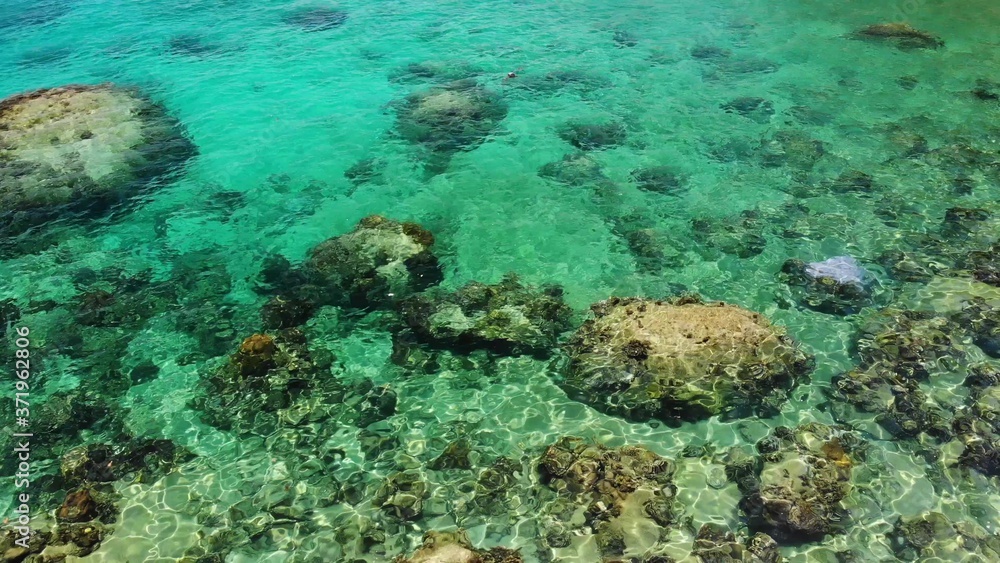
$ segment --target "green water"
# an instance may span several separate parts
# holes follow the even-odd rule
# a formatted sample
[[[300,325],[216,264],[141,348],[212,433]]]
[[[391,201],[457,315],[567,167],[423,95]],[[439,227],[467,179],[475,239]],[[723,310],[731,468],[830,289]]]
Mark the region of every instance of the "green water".
[[[107,81],[140,87],[181,121],[199,151],[181,175],[122,218],[75,224],[58,246],[0,262],[0,294],[30,311],[30,303],[74,301],[74,272],[114,267],[166,277],[180,258],[230,281],[208,306],[232,309],[233,344],[255,332],[262,299],[252,288],[264,257],[275,252],[298,262],[318,242],[349,230],[371,213],[418,222],[435,234],[448,289],[473,280],[491,283],[510,271],[532,284],[559,283],[581,322],[590,304],[613,295],[665,296],[681,288],[755,310],[781,325],[817,359],[817,370],[774,418],[664,425],[626,422],[569,399],[552,380],[553,364],[525,357],[466,360],[446,353],[439,372],[407,375],[388,361],[393,344],[382,312],[363,316],[325,307],[306,327],[312,343],[335,354],[337,378],[390,384],[400,398],[394,415],[381,424],[399,439],[397,451],[372,463],[360,452],[355,428],[312,428],[346,452],[339,465],[322,469],[342,482],[359,478],[370,486],[400,468],[421,468],[458,436],[469,436],[482,466],[500,454],[527,461],[564,434],[593,438],[611,446],[637,443],[673,459],[691,442],[711,441],[718,449],[755,442],[775,426],[833,420],[827,397],[831,377],[851,368],[856,321],[789,305],[776,275],[785,259],[821,260],[837,255],[854,255],[880,279],[889,300],[926,304],[924,284],[892,283],[877,256],[900,245],[905,233],[935,233],[946,210],[957,206],[997,211],[998,185],[978,176],[972,193],[955,193],[940,169],[902,161],[890,134],[896,124],[938,147],[957,138],[996,155],[1000,106],[970,95],[978,79],[1000,80],[1000,5],[982,0],[956,4],[939,0],[857,2],[779,1],[399,1],[338,3],[349,19],[336,29],[308,34],[282,22],[282,16],[304,3],[281,0],[54,0],[40,6],[18,0],[0,9],[14,24],[0,26],[0,98],[41,87]],[[198,341],[161,315],[136,328],[102,335],[125,344],[115,367],[123,374],[150,363],[160,368],[155,379],[134,385],[116,401],[133,434],[172,440],[200,456],[158,481],[121,487],[121,517],[113,533],[86,562],[176,561],[204,535],[240,524],[230,509],[266,488],[289,482],[287,462],[259,439],[241,439],[205,424],[189,406],[201,378],[221,357],[190,357]],[[384,549],[365,556],[343,539],[343,529],[380,512],[367,504],[335,503],[237,548],[225,561],[385,561],[413,550],[425,530],[463,526],[475,545],[521,547],[526,560],[535,561],[536,476],[522,475],[523,499],[504,517],[474,515],[463,509],[474,474],[434,474],[423,518],[387,527]],[[930,476],[937,471],[863,414],[855,416],[879,452],[871,481],[853,492],[848,504],[855,522],[847,532],[810,545],[782,548],[791,561],[833,561],[833,552],[854,549],[862,561],[895,561],[884,537],[896,518],[932,509],[1000,533],[1000,490],[995,479],[972,475],[964,485],[935,490]],[[475,150],[456,153],[441,174],[427,174],[420,150],[394,135],[395,102],[434,83],[400,75],[403,66],[421,61],[474,69],[479,83],[501,95],[510,110],[498,129]],[[638,210],[658,234],[669,264],[655,272],[642,269],[589,190],[540,178],[538,169],[575,151],[557,132],[572,120],[624,122],[626,143],[589,154],[616,186],[621,209]],[[90,358],[103,344],[89,340],[73,356],[54,349],[63,307],[22,314],[36,338],[45,393],[99,387]],[[680,498],[693,522],[741,526],[736,486],[708,487],[709,476],[721,466],[704,463],[679,475]],[[748,208],[762,211],[763,252],[745,259],[699,242],[690,224],[695,217],[730,225]],[[810,170],[761,165],[759,146],[785,129],[823,143],[823,154]],[[847,37],[865,24],[903,20],[946,41],[943,49],[909,51]],[[684,177],[685,189],[671,196],[643,191],[629,178],[633,169],[669,164]],[[881,187],[878,197],[814,189],[850,170],[866,170]],[[691,57],[692,48],[708,45],[730,50],[738,60],[769,61],[766,72],[743,72]],[[526,87],[531,78],[558,71],[581,71],[593,83],[545,91]],[[768,99],[775,112],[759,121],[720,108],[743,95]],[[362,159],[376,159],[383,167],[377,179],[355,186],[343,173]],[[808,207],[795,224],[802,237],[783,236],[782,206],[792,201]],[[169,40],[195,34],[211,49],[200,56],[170,51]],[[297,499],[323,495],[322,486],[304,486]],[[903,209],[893,225],[878,215],[883,209]],[[990,360],[970,343],[967,362]],[[628,32],[635,45],[615,44],[615,32]],[[679,551],[690,545],[691,533],[676,532]],[[16,20],[30,10],[43,10],[47,17]],[[589,561],[589,554],[566,554],[561,561]],[[54,472],[59,460],[43,460],[40,470]],[[0,487],[0,506],[14,496]],[[954,391],[942,382],[941,398]]]

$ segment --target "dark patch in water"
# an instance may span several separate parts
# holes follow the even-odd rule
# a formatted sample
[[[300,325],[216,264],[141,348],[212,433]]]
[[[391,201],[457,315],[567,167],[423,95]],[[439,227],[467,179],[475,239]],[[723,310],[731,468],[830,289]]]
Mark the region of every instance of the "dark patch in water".
[[[25,0],[20,2],[5,0],[0,7],[0,30],[21,28],[48,24],[68,14],[72,8],[72,0]]]
[[[176,55],[200,58],[208,57],[222,53],[225,50],[219,45],[207,42],[204,37],[194,34],[183,34],[171,38],[167,43],[168,50],[172,55]]]
[[[346,21],[348,14],[342,11],[325,8],[314,8],[302,10],[286,15],[283,19],[284,23],[301,29],[306,32],[317,32],[332,29],[341,25]]]
[[[43,66],[54,65],[63,62],[71,56],[73,52],[71,48],[64,47],[60,48],[49,48],[33,49],[25,53],[18,62],[18,68],[34,68]]]

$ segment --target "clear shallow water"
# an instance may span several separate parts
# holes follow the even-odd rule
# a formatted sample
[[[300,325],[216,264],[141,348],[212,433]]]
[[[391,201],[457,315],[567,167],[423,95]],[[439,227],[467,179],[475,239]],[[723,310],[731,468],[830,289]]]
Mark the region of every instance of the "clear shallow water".
[[[888,134],[895,122],[919,132],[933,148],[960,136],[994,152],[1000,109],[968,94],[978,78],[1000,79],[1000,8],[986,1],[955,7],[943,2],[840,4],[817,2],[344,2],[348,21],[336,29],[308,34],[281,21],[297,2],[66,1],[10,3],[1,8],[19,23],[0,27],[0,97],[40,87],[109,81],[141,87],[183,122],[200,152],[181,176],[120,221],[88,223],[57,248],[0,263],[1,295],[22,303],[74,299],[73,272],[114,266],[164,275],[185,255],[231,280],[218,305],[233,308],[236,337],[252,334],[261,299],[250,289],[265,255],[276,252],[298,261],[319,241],[350,230],[360,218],[374,213],[417,221],[435,233],[449,288],[473,280],[493,282],[511,270],[530,283],[558,283],[581,320],[589,304],[612,295],[664,295],[679,287],[759,311],[781,325],[819,359],[812,383],[797,390],[779,418],[687,424],[678,429],[624,422],[572,401],[553,383],[548,363],[521,358],[465,365],[456,358],[433,375],[405,375],[388,362],[392,338],[377,314],[350,327],[343,313],[327,309],[309,324],[308,335],[337,357],[339,378],[391,384],[400,397],[396,414],[385,422],[401,444],[391,462],[366,463],[352,432],[326,430],[348,454],[332,472],[342,482],[359,473],[370,484],[392,471],[429,462],[457,435],[469,435],[483,460],[505,455],[527,460],[563,434],[581,435],[613,445],[642,444],[672,459],[691,441],[710,440],[718,448],[753,443],[775,425],[833,420],[824,404],[830,377],[853,366],[854,321],[780,304],[785,290],[775,276],[787,257],[812,261],[850,253],[886,280],[875,257],[900,245],[901,232],[933,232],[948,207],[995,208],[997,184],[960,195],[941,189],[942,175],[921,165],[883,165],[901,151]],[[198,342],[162,318],[154,318],[126,345],[119,368],[126,372],[151,362],[160,368],[156,379],[134,386],[120,400],[134,433],[173,440],[201,456],[171,477],[125,489],[120,527],[88,561],[177,560],[195,542],[196,533],[226,528],[231,507],[263,487],[284,481],[281,459],[259,442],[238,439],[205,425],[187,405],[201,375],[220,358],[185,359]],[[928,466],[871,422],[871,415],[854,420],[881,452],[875,479],[850,497],[857,523],[849,533],[784,553],[798,562],[844,548],[859,549],[863,560],[892,559],[882,536],[896,518],[934,509],[997,532],[1000,495],[995,480],[949,491],[933,490]],[[509,104],[509,114],[492,137],[475,150],[456,154],[443,174],[425,175],[417,150],[394,136],[394,102],[431,83],[398,78],[401,66],[425,60],[467,64]],[[538,168],[574,151],[556,132],[569,119],[622,121],[629,131],[626,144],[591,154],[618,187],[623,207],[639,209],[661,235],[672,265],[654,274],[642,271],[589,193],[540,178]],[[532,556],[531,500],[508,519],[469,516],[460,510],[463,475],[432,475],[434,507],[413,524],[389,529],[384,558],[412,550],[423,530],[463,525],[477,544],[519,547]],[[363,504],[324,507],[307,520],[237,549],[232,561],[308,561],[358,557],[335,532],[353,518],[370,518],[379,511]],[[758,207],[769,218],[790,201],[806,202],[810,211],[795,225],[805,236],[781,237],[781,226],[764,226],[764,252],[744,259],[695,242],[690,220],[704,217],[735,225],[734,215]],[[693,521],[740,525],[735,485],[718,490],[706,486],[711,467],[690,467],[678,484]],[[804,177],[788,166],[762,167],[755,147],[789,127],[823,143],[824,155]],[[845,37],[860,26],[899,19],[945,39],[945,49],[908,51]],[[95,384],[85,358],[51,353],[41,375],[49,393]],[[673,165],[686,176],[687,190],[675,197],[643,192],[628,179],[632,169],[662,164]],[[870,171],[890,200],[804,189],[853,169]],[[585,71],[599,85],[538,93],[520,85],[531,77],[564,70]],[[766,60],[768,72],[740,72],[690,57],[692,47],[718,45],[745,61]],[[775,114],[760,122],[719,108],[741,95],[769,99]],[[354,187],[343,172],[368,157],[385,163],[381,179]],[[58,320],[52,311],[24,314],[22,322],[41,334]],[[893,298],[921,303],[922,285],[887,283]],[[887,225],[875,212],[905,202],[910,208],[897,225]],[[635,37],[635,46],[620,47],[612,40],[617,30]],[[963,378],[955,375],[936,392],[945,395]],[[795,107],[807,105],[813,118],[803,119]],[[971,360],[988,359],[970,343]]]

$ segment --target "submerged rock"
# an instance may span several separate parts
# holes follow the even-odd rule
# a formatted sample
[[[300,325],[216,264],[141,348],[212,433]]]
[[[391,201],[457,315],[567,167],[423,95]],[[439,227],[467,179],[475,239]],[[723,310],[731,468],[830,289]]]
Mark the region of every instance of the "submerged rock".
[[[954,522],[940,512],[925,512],[911,517],[899,517],[887,538],[894,553],[899,560],[924,562],[941,561],[993,561],[1000,560],[1000,536],[988,532],[976,524],[969,522]]]
[[[475,549],[464,531],[460,529],[454,532],[443,532],[429,531],[424,534],[422,547],[409,557],[399,556],[392,563],[522,563],[522,559],[518,551],[500,547],[484,550]]]
[[[340,26],[347,20],[348,16],[346,12],[329,8],[322,7],[302,9],[288,14],[282,18],[284,23],[291,26],[299,28],[303,31],[308,32],[317,32],[332,29]]]
[[[390,81],[399,82],[432,82],[441,83],[473,78],[483,72],[478,67],[465,61],[426,61],[417,63],[409,63],[391,72],[389,77]]]
[[[778,328],[773,326],[761,315],[732,305],[702,302],[700,298],[688,296],[671,301],[655,301],[638,298],[613,298],[593,306],[594,318],[584,323],[566,346],[572,361],[563,385],[570,396],[604,411],[634,420],[659,419],[669,423],[701,419],[718,414],[733,416],[775,412],[788,391],[811,372],[814,361]]]
[[[764,98],[754,97],[740,97],[723,104],[719,107],[728,113],[736,113],[752,120],[758,123],[766,123],[770,121],[775,112],[772,103]]]
[[[696,537],[692,553],[700,562],[711,563],[780,563],[784,561],[778,550],[778,545],[768,534],[756,533],[751,537],[738,541],[736,536],[726,528],[717,524],[705,524],[699,530]]]
[[[497,284],[490,285],[472,282],[454,292],[433,290],[416,295],[404,301],[401,306],[404,320],[418,338],[433,345],[460,351],[484,349],[503,354],[521,354],[526,353],[546,355],[554,348],[559,334],[568,329],[572,310],[562,301],[562,289],[556,286],[549,286],[539,289],[524,285],[513,275],[509,274]]]
[[[633,35],[627,31],[621,30],[616,30],[613,35],[613,40],[617,48],[635,47],[634,46],[638,45],[638,39]]]
[[[441,171],[454,153],[473,149],[486,140],[506,117],[509,108],[499,95],[477,84],[474,79],[451,82],[412,94],[397,105],[396,132],[404,139],[427,150],[430,154],[430,163],[435,165],[432,171]]]
[[[590,156],[584,153],[565,154],[561,160],[548,163],[542,166],[538,172],[538,176],[572,186],[595,185],[595,186],[612,184],[611,180],[604,174],[599,163]]]
[[[202,393],[194,399],[191,406],[202,412],[207,422],[223,430],[232,430],[242,433],[270,434],[278,423],[279,411],[289,408],[300,393],[317,385],[325,372],[325,379],[330,380],[329,365],[317,365],[307,347],[304,335],[297,329],[289,329],[271,334],[257,334],[246,338],[226,363],[211,372],[201,380]]]
[[[762,164],[766,167],[778,167],[785,166],[801,170],[811,170],[817,162],[826,153],[823,142],[811,138],[801,130],[779,130],[771,139],[763,141],[760,148],[760,157]]]
[[[944,41],[928,33],[916,29],[906,23],[886,23],[869,25],[855,32],[852,37],[859,39],[886,41],[895,44],[900,50],[925,49],[937,49],[944,46]]]
[[[516,79],[508,84],[515,88],[545,94],[551,94],[563,90],[574,90],[585,93],[609,87],[612,83],[610,79],[605,76],[587,71],[570,69],[571,70],[559,70],[548,72],[544,74],[518,74]]]
[[[423,509],[423,502],[428,493],[428,484],[423,481],[419,472],[410,470],[391,474],[385,479],[376,491],[372,501],[372,505],[402,520],[414,520],[421,516]]]
[[[735,217],[713,218],[695,218],[691,219],[692,237],[696,242],[713,249],[745,259],[760,255],[764,250],[767,244],[767,239],[763,236],[764,230],[764,223],[761,218],[760,213],[755,210],[745,210]]]
[[[558,136],[578,149],[587,151],[592,150],[599,150],[618,146],[624,143],[627,137],[627,131],[623,123],[615,121],[599,123],[588,123],[570,122],[560,129]]]
[[[744,479],[738,483],[743,494],[740,507],[747,517],[751,531],[768,533],[780,543],[797,543],[816,540],[827,534],[839,532],[848,525],[849,514],[842,503],[851,488],[852,467],[863,460],[864,442],[848,430],[816,423],[809,423],[793,429],[781,427],[755,445],[758,453],[756,481]]]
[[[114,205],[128,200],[155,185],[152,181],[172,171],[195,154],[195,150],[178,121],[169,116],[163,107],[148,100],[137,91],[108,84],[94,85],[73,85],[27,92],[0,101],[0,213],[3,225],[0,234],[16,234],[47,221],[68,216],[106,213]]]
[[[684,177],[676,171],[675,167],[667,166],[654,166],[631,171],[631,177],[640,190],[665,195],[679,196],[687,191]]]
[[[971,374],[964,384],[972,389],[967,399],[966,408],[960,410],[952,422],[952,426],[957,440],[965,446],[958,459],[959,464],[979,472],[987,476],[1000,476],[1000,373],[992,366],[979,365],[972,368]]]
[[[732,52],[729,50],[722,47],[711,45],[703,45],[692,48],[691,53],[692,58],[701,60],[724,59],[732,56]]]
[[[592,536],[601,557],[611,560],[638,553],[626,553],[628,547],[649,543],[649,530],[669,527],[676,522],[680,514],[673,478],[676,470],[674,463],[640,446],[613,448],[588,443],[579,438],[565,437],[547,448],[538,461],[538,468],[543,484],[557,493],[559,497],[543,510],[543,521],[546,525],[545,542],[551,549],[569,546],[569,534]],[[658,538],[667,534],[664,530],[650,548],[661,549]]]
[[[833,385],[843,398],[863,411],[877,413],[876,421],[897,438],[912,438],[924,433],[945,441],[951,437],[947,413],[930,400],[920,387],[920,383],[929,380],[950,365],[957,365],[965,356],[960,344],[964,337],[963,328],[946,317],[933,314],[889,308],[875,313],[862,324],[857,349],[860,362],[856,369],[834,377]]]
[[[328,239],[312,249],[304,266],[306,285],[288,290],[291,295],[319,304],[335,304],[363,308],[387,305],[439,283],[443,278],[441,267],[432,250],[434,239],[432,234],[415,223],[400,222],[376,215],[363,218],[350,233]]]
[[[839,256],[819,262],[806,263],[800,260],[790,259],[783,264],[780,276],[781,280],[792,288],[794,298],[802,305],[821,312],[837,315],[847,315],[856,313],[862,308],[872,304],[872,277],[852,256]]]
[[[977,99],[985,101],[1000,101],[1000,84],[993,81],[982,79],[978,79],[972,93]]]

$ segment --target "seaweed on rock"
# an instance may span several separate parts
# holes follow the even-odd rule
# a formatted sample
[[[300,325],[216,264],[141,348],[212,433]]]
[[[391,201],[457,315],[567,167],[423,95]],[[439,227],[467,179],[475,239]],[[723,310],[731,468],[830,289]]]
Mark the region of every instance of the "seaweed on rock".
[[[163,107],[149,100],[137,91],[108,84],[94,85],[71,85],[23,93],[0,101],[0,235],[16,235],[51,220],[77,216],[105,214],[114,207],[157,185],[154,181],[173,171],[197,152],[179,122],[170,116]]]
[[[522,563],[523,560],[518,551],[502,547],[495,547],[488,550],[484,549],[477,549],[473,546],[464,530],[459,530],[452,532],[445,532],[429,531],[424,534],[422,546],[409,557],[399,556],[392,563]]]
[[[499,283],[490,285],[472,282],[454,292],[448,292],[438,289],[415,295],[401,302],[401,310],[405,322],[419,339],[436,346],[461,351],[484,349],[501,354],[533,354],[546,355],[555,346],[558,335],[568,329],[572,311],[563,301],[561,288],[557,286],[532,287],[522,284],[514,274],[508,274]]]
[[[973,469],[985,475],[995,477],[1000,475],[1000,373],[994,367],[981,365],[972,367],[971,373],[965,384],[971,388],[966,407],[960,410],[952,421],[952,427],[958,441],[965,445],[958,459],[959,465]]]
[[[769,535],[759,532],[748,538],[740,540],[730,531],[725,527],[715,524],[705,524],[698,530],[692,553],[701,563],[781,563],[785,560],[778,551],[778,544]]]
[[[691,222],[692,236],[695,241],[710,248],[745,259],[754,257],[762,253],[767,245],[767,240],[764,236],[764,230],[765,226],[760,213],[756,210],[745,210],[735,217],[717,218],[693,218]]]
[[[676,489],[673,480],[676,469],[674,463],[640,446],[613,448],[590,444],[579,438],[564,437],[548,447],[538,460],[537,465],[543,483],[559,496],[543,510],[544,545],[557,550],[570,544],[572,534],[593,537],[599,556],[609,561],[626,556],[647,556],[662,550],[670,526],[678,520],[680,508],[676,500]],[[627,553],[629,546],[642,546],[648,543],[649,553]],[[646,532],[651,529],[659,531],[651,541]]]
[[[860,363],[857,368],[833,378],[833,387],[846,401],[864,411],[875,413],[877,422],[893,435],[900,438],[913,438],[924,432],[940,440],[948,440],[951,436],[947,413],[930,401],[920,386],[921,382],[928,381],[950,363],[954,365],[964,357],[961,343],[963,328],[945,316],[890,308],[874,314],[863,323],[857,349]]]
[[[743,495],[740,506],[752,531],[766,533],[782,544],[792,544],[816,540],[825,535],[841,531],[849,524],[849,514],[842,502],[851,490],[852,467],[863,460],[866,444],[854,433],[846,429],[815,423],[809,423],[795,428],[779,427],[755,445],[758,453],[756,479],[745,479],[738,482]]]
[[[887,537],[891,548],[899,560],[920,562],[949,561],[987,562],[1000,560],[1000,536],[988,532],[979,526],[969,522],[955,522],[940,512],[925,512],[911,517],[899,517]]]
[[[296,268],[284,256],[272,255],[265,259],[255,290],[259,293],[275,295],[261,310],[261,317],[268,328],[294,327],[305,323],[319,306],[334,305],[358,308],[375,308],[392,306],[400,300],[437,284],[444,278],[441,267],[433,251],[434,237],[428,230],[413,222],[400,222],[373,214],[362,219],[351,232],[327,239],[311,249],[305,264]]]
[[[634,420],[658,419],[670,423],[701,419],[718,414],[735,417],[774,412],[784,400],[787,392],[812,371],[814,360],[779,328],[772,325],[760,314],[728,304],[704,302],[697,296],[686,296],[670,301],[656,301],[638,298],[614,298],[593,305],[594,318],[585,322],[565,347],[572,361],[562,385],[570,396],[604,411]]]

